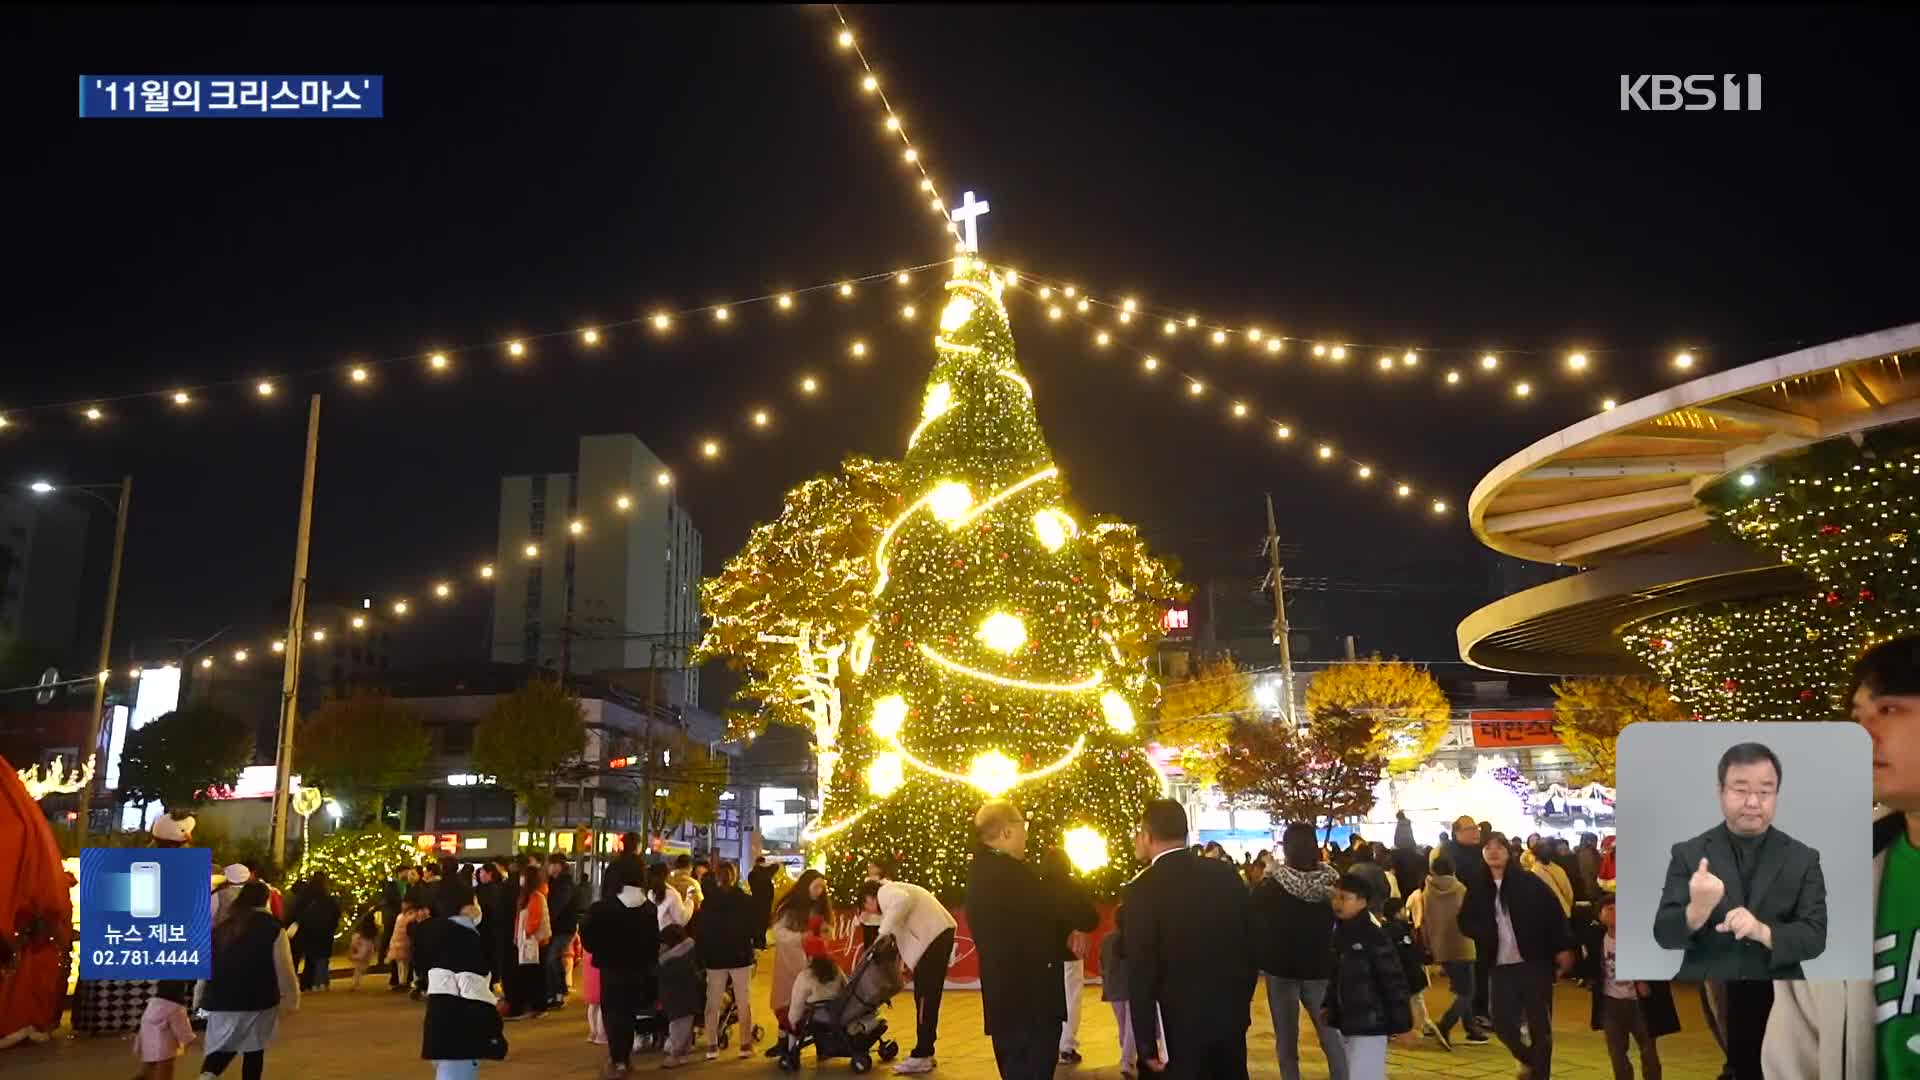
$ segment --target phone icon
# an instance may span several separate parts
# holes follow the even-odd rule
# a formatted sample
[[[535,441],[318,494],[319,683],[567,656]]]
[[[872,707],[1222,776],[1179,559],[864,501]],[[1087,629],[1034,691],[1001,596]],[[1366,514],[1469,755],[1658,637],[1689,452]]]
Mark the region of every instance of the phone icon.
[[[130,893],[130,914],[135,918],[149,919],[160,917],[162,904],[161,867],[158,862],[134,862],[130,869],[131,886]]]

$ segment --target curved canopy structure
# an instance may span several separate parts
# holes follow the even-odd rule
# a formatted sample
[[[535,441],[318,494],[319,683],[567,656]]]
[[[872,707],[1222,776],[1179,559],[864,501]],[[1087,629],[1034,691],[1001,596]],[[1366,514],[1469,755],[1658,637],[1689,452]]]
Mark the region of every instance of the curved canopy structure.
[[[1639,670],[1615,640],[1618,629],[1661,613],[1704,603],[1787,591],[1800,580],[1796,571],[1757,558],[1748,548],[1713,536],[1697,493],[1715,481],[1818,442],[1920,418],[1920,384],[1907,376],[1920,351],[1920,322],[1808,348],[1703,377],[1627,403],[1544,438],[1495,467],[1474,489],[1468,507],[1470,525],[1483,543],[1497,551],[1529,560],[1578,567],[1584,572],[1515,594],[1469,615],[1456,632],[1463,659],[1485,668],[1536,674],[1608,674]]]

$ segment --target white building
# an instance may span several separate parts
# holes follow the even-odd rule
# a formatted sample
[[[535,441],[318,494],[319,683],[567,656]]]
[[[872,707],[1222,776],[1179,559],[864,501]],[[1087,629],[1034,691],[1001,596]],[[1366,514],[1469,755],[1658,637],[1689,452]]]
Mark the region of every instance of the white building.
[[[606,677],[645,669],[670,670],[685,676],[665,681],[670,704],[695,705],[699,694],[698,673],[687,669],[686,656],[700,634],[697,590],[702,570],[701,535],[677,500],[668,467],[634,435],[610,434],[581,437],[574,472],[503,477],[496,554],[492,654],[495,662],[531,665]]]

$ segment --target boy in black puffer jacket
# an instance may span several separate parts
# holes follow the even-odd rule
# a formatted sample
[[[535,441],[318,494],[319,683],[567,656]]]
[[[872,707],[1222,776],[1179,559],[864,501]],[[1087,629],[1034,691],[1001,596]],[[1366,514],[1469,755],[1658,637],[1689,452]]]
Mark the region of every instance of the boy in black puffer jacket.
[[[1366,879],[1350,873],[1342,876],[1333,893],[1333,908],[1338,921],[1331,942],[1333,968],[1327,995],[1327,1022],[1341,1033],[1346,1052],[1349,1080],[1385,1080],[1386,1040],[1412,1028],[1406,977],[1393,942],[1367,910],[1371,889]]]

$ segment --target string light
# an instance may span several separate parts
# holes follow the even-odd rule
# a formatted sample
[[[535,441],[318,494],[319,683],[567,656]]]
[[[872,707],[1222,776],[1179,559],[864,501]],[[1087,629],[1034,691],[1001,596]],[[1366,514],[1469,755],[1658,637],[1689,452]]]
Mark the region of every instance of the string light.
[[[248,658],[248,651],[244,649],[240,649],[233,652],[233,658],[236,663],[245,663]]]
[[[1403,355],[1402,360],[1403,365],[1407,367],[1413,367],[1418,365],[1419,361],[1419,357],[1417,352],[1409,350]]]
[[[626,511],[630,509],[632,504],[629,496],[622,494],[615,499],[615,505],[618,510],[622,511]]]
[[[578,536],[583,535],[586,531],[586,524],[584,520],[580,519],[573,519],[568,526],[568,530],[571,535]]]
[[[1197,380],[1190,380],[1188,386],[1190,396],[1197,397],[1203,395],[1205,391],[1205,387],[1203,383]]]
[[[1613,411],[1616,407],[1617,403],[1615,399],[1611,398],[1602,399],[1601,406],[1601,411]]]
[[[1347,351],[1345,347],[1341,345],[1335,345],[1329,351],[1330,358],[1336,361],[1341,361],[1345,359]]]
[[[703,456],[709,459],[717,458],[720,452],[720,447],[717,441],[710,440],[703,443],[701,449]]]
[[[1234,402],[1232,406],[1232,411],[1233,415],[1236,419],[1245,418],[1248,413],[1248,406],[1243,402]]]
[[[172,396],[173,403],[178,406],[185,406],[191,403],[191,398],[187,391],[175,391]]]
[[[527,350],[525,344],[521,341],[515,340],[508,342],[507,349],[509,355],[515,358],[521,358],[525,356]]]
[[[434,586],[435,595],[439,598],[444,599],[451,595],[451,586],[446,583],[439,583]]]
[[[727,322],[730,318],[730,313],[727,307],[722,306],[714,309],[713,314],[716,321],[722,323]]]
[[[842,283],[839,287],[839,293],[844,298],[851,298],[854,294],[854,286],[849,283]]]
[[[495,571],[493,566],[489,564],[483,565],[479,568],[478,573],[479,577],[484,580],[491,580],[494,576]]]
[[[1363,480],[1370,479],[1372,475],[1372,470],[1370,466],[1362,465],[1357,470],[1358,477]]]
[[[1381,355],[1378,359],[1378,367],[1383,371],[1392,371],[1394,367],[1394,362],[1392,357],[1387,355]]]
[[[274,385],[269,381],[262,380],[256,386],[256,391],[259,396],[264,397],[272,396],[274,392]]]
[[[528,559],[536,559],[540,557],[540,549],[538,544],[529,543],[524,546],[523,551],[523,555]]]
[[[805,394],[814,394],[818,388],[818,381],[813,377],[809,376],[803,378],[800,383],[801,391]]]
[[[356,366],[350,370],[349,375],[351,381],[357,384],[363,384],[367,382],[369,378],[369,374],[366,368],[361,366]]]
[[[448,366],[448,359],[444,353],[437,352],[430,355],[428,359],[428,363],[430,368],[436,371],[444,371]]]
[[[752,421],[756,427],[763,428],[767,426],[770,420],[769,414],[764,410],[759,410],[753,413]]]
[[[1403,498],[1410,496],[1413,490],[1410,485],[1403,483],[1397,486],[1396,491],[1397,496]]]
[[[853,357],[865,357],[867,350],[867,345],[862,341],[854,341],[850,347],[850,352]]]
[[[901,314],[903,318],[910,321],[914,319],[916,315],[916,310],[914,306],[910,305],[905,305],[901,310]]]
[[[655,330],[664,332],[671,328],[672,320],[671,316],[665,313],[656,313],[652,318],[652,323]]]
[[[1444,501],[1437,500],[1432,503],[1432,511],[1437,515],[1442,515],[1447,512],[1448,506]]]
[[[1142,359],[1142,365],[1144,370],[1149,373],[1156,371],[1159,366],[1159,361],[1154,356],[1148,355]]]
[[[392,611],[397,616],[405,616],[409,611],[409,603],[403,599],[392,603]]]
[[[1674,357],[1673,362],[1675,367],[1681,370],[1688,370],[1693,366],[1694,360],[1693,356],[1689,353],[1685,352],[1681,352]]]
[[[1274,432],[1276,439],[1283,440],[1287,440],[1291,439],[1293,433],[1291,427],[1285,424],[1277,424],[1274,428]]]
[[[1267,352],[1276,354],[1281,352],[1283,348],[1283,339],[1276,337],[1272,337],[1267,340],[1266,345]]]
[[[1498,367],[1499,362],[1496,355],[1489,353],[1483,355],[1480,360],[1480,364],[1483,370],[1492,371]]]
[[[1455,385],[1459,383],[1462,377],[1460,372],[1456,370],[1448,370],[1445,375],[1445,382],[1449,385]]]
[[[670,486],[672,482],[672,476],[671,472],[663,470],[656,474],[656,484],[658,487],[665,488]]]
[[[1334,450],[1330,445],[1322,443],[1318,448],[1317,453],[1320,459],[1325,460],[1331,459],[1334,455]]]
[[[589,346],[597,346],[600,342],[601,336],[598,330],[594,328],[588,328],[583,330],[581,336],[584,343]]]
[[[100,421],[104,415],[102,411],[97,407],[90,407],[84,411],[84,415],[89,421],[96,422]]]
[[[1525,381],[1522,381],[1515,384],[1513,389],[1516,396],[1524,398],[1530,395],[1532,390],[1531,384]]]
[[[349,621],[352,628],[356,630],[360,630],[366,627],[367,622],[365,616],[356,615]]]
[[[1588,366],[1588,358],[1583,352],[1574,352],[1567,357],[1567,365],[1569,369],[1577,372],[1585,370]]]

